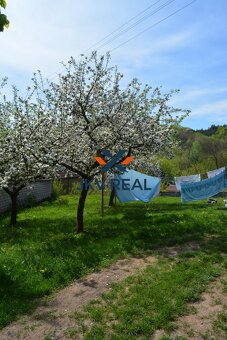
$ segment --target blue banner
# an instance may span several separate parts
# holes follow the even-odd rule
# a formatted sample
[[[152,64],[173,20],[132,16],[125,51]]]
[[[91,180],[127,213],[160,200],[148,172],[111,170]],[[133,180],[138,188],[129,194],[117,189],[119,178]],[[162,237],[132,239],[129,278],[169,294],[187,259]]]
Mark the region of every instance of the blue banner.
[[[160,191],[160,182],[161,182],[160,178],[149,176],[136,171],[127,169],[126,173],[119,175],[115,175],[114,180],[114,187],[118,198],[120,202],[138,201],[149,202],[151,198],[152,198],[158,195]]]
[[[206,179],[196,183],[182,183],[181,186],[181,198],[182,202],[193,201],[205,199],[209,198],[217,194],[222,191],[226,186],[227,188],[227,181],[226,176],[224,170],[223,172],[211,178]]]

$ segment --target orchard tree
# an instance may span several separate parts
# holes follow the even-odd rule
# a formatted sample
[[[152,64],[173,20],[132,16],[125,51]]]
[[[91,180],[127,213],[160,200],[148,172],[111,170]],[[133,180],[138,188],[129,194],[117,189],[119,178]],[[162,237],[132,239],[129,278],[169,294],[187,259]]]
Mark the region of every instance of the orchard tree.
[[[43,164],[40,162],[31,154],[30,149],[29,137],[30,130],[27,125],[28,121],[23,101],[19,98],[17,90],[14,87],[13,96],[13,100],[7,101],[4,95],[1,95],[0,104],[0,188],[4,190],[11,198],[11,224],[16,226],[17,218],[17,199],[20,192],[26,185],[30,184],[36,180],[42,178],[48,174],[47,170],[50,168],[47,164]]]
[[[83,55],[78,63],[73,57],[65,66],[65,72],[60,74],[57,82],[50,81],[45,84],[40,77],[35,76],[33,80],[32,94],[36,92],[36,104],[32,106],[30,114],[30,122],[34,156],[41,160],[45,164],[58,165],[80,176],[82,180],[89,181],[101,172],[101,167],[93,157],[99,155],[101,149],[108,149],[113,155],[120,150],[126,150],[124,157],[131,155],[138,159],[148,158],[158,154],[170,154],[175,143],[173,138],[174,128],[181,118],[175,115],[182,111],[168,106],[168,102],[175,91],[163,95],[158,87],[152,89],[149,85],[142,86],[137,79],[133,79],[126,87],[121,84],[123,76],[116,67],[110,67],[110,55],[99,56],[94,52],[88,57]],[[84,231],[83,214],[85,202],[89,187],[83,186],[80,195],[77,212],[77,233]]]
[[[8,28],[9,26],[9,21],[6,15],[2,13],[1,12],[1,7],[5,9],[6,7],[6,1],[4,0],[0,0],[0,32],[3,32],[4,30],[4,28]]]

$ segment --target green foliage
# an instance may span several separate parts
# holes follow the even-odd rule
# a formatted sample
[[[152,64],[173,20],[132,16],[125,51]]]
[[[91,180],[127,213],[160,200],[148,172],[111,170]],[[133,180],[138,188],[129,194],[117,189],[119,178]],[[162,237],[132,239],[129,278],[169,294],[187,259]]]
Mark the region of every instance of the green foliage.
[[[227,126],[225,125],[223,126],[219,126],[215,134],[214,133],[214,138],[218,139],[227,140]]]
[[[64,194],[64,190],[63,185],[61,180],[55,180],[53,181],[52,192],[52,196],[51,196],[53,200],[57,199],[58,198],[62,195]]]
[[[202,154],[202,147],[199,141],[197,140],[196,140],[192,143],[192,147],[191,147],[189,155],[190,157],[189,159],[191,163],[198,163],[200,161]]]
[[[0,13],[0,32],[3,32],[4,30],[4,28],[8,28],[9,26],[9,21],[6,15],[1,13],[1,10]],[[1,7],[5,9],[6,7],[6,1],[4,0],[0,0],[0,7]]]
[[[77,195],[79,192],[78,187],[80,186],[79,182],[75,181],[72,185],[70,192],[72,195]]]
[[[9,26],[9,20],[8,20],[6,15],[5,14],[1,14],[0,12],[0,32],[3,32],[4,30],[4,28],[8,28]]]
[[[67,197],[59,197],[57,200],[57,204],[64,206],[64,205],[68,205],[69,203],[69,201]]]
[[[105,209],[104,219],[100,219],[100,194],[89,195],[86,205],[85,213],[86,233],[75,235],[75,208],[79,198],[67,196],[68,204],[57,201],[47,202],[33,208],[20,211],[18,218],[18,226],[13,230],[8,228],[9,215],[1,216],[0,221],[0,326],[2,327],[13,320],[19,315],[28,312],[37,304],[36,299],[50,293],[74,279],[105,266],[128,254],[141,255],[154,252],[159,247],[175,245],[195,240],[204,244],[204,252],[211,258],[215,257],[216,263],[220,262],[222,258],[219,254],[226,254],[227,228],[226,230],[227,220],[226,212],[221,198],[217,205],[208,205],[204,202],[181,205],[179,198],[157,198],[151,203],[149,211],[143,203],[120,204],[116,209]]]
[[[4,0],[0,0],[0,6],[4,8],[5,10],[6,6],[6,1]]]
[[[209,136],[215,135],[220,128],[221,127],[217,125],[212,124],[214,125],[211,125],[208,129],[204,129],[196,130],[198,132],[204,135]],[[223,125],[221,128],[224,127],[222,128],[227,128],[227,125]]]
[[[172,159],[163,158],[161,161],[161,168],[165,178],[170,181],[173,180],[174,176],[189,175],[196,173],[201,173],[204,179],[206,176],[207,171],[211,170],[227,165],[227,126],[214,126],[209,129],[196,131],[186,128],[178,127],[176,137],[179,141],[179,147]]]
[[[177,159],[176,157],[170,160],[166,158],[162,158],[160,161],[160,164],[162,171],[164,174],[167,181],[167,182],[174,178],[178,172],[177,165],[178,165],[176,159]]]
[[[219,313],[217,320],[215,320],[213,326],[216,331],[217,329],[217,332],[223,331],[227,337],[227,313]]]

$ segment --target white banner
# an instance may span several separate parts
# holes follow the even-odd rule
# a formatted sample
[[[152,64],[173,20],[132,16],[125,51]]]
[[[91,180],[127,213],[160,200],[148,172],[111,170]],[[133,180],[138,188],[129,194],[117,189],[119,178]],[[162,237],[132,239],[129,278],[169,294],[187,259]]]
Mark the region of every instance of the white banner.
[[[208,179],[209,178],[211,178],[219,174],[224,171],[225,171],[225,167],[224,167],[210,171],[207,172]]]
[[[201,175],[199,174],[194,175],[186,176],[174,177],[177,190],[180,191],[181,191],[181,183],[190,183],[199,182],[201,179]]]

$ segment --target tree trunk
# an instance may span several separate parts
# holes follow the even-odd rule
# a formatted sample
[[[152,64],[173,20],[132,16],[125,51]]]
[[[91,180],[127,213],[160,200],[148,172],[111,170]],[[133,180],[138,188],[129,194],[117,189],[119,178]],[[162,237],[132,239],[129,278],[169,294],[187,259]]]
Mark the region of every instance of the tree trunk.
[[[12,190],[12,191],[8,188],[7,187],[3,188],[6,193],[10,196],[11,200],[11,219],[10,224],[14,226],[16,225],[17,221],[17,198],[21,189],[25,187],[24,183],[23,185],[22,183],[21,185],[17,187],[13,187]]]
[[[115,190],[113,187],[110,194],[109,203],[109,207],[113,206],[114,204]]]
[[[10,194],[12,204],[11,211],[11,219],[10,224],[14,226],[16,225],[17,221],[17,199],[18,193],[11,193],[11,196]]]
[[[77,210],[77,233],[80,233],[84,231],[84,226],[83,215],[85,203],[87,195],[89,189],[87,188],[83,188],[80,195],[79,202]]]
[[[217,156],[214,156],[216,166],[217,170],[219,168],[219,164]]]

